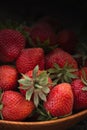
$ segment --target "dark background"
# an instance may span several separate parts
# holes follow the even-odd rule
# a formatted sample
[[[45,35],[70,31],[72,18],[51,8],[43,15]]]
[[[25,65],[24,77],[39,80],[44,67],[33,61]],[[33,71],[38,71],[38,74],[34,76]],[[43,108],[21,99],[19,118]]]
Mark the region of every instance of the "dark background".
[[[28,0],[16,1],[14,0],[10,1],[6,0],[8,1],[0,1],[0,20],[12,19],[16,21],[29,21],[31,22],[36,20],[40,18],[45,15],[55,17],[59,19],[64,25],[65,27],[69,27],[75,30],[78,35],[81,34],[82,38],[86,39],[87,27],[87,1],[85,0],[52,0],[48,1],[42,0]]]
[[[14,1],[10,1],[6,0],[8,1],[0,1],[0,18],[15,18],[19,19],[26,20],[29,18],[33,17],[34,19],[38,17],[40,17],[44,15],[46,15],[57,16],[61,18],[65,18],[65,17],[69,19],[72,19],[74,21],[80,21],[78,22],[86,20],[87,8],[87,2],[84,0],[62,0],[52,1],[48,2],[50,1],[40,0],[26,0],[18,1],[12,0]]]
[[[27,0],[17,1],[14,0],[10,1],[0,1],[0,21],[2,21],[8,19],[12,19],[18,21],[34,21],[46,15],[46,16],[50,16],[58,18],[64,25],[64,26],[69,27],[75,30],[77,34],[81,36],[83,41],[84,41],[84,38],[87,42],[86,33],[87,35],[87,1],[83,0],[62,0],[52,1],[50,0],[50,3],[49,1],[41,0]],[[78,130],[76,129],[83,130],[87,130],[87,124],[86,126],[87,119],[84,119],[86,120],[80,122],[75,126],[71,129]]]

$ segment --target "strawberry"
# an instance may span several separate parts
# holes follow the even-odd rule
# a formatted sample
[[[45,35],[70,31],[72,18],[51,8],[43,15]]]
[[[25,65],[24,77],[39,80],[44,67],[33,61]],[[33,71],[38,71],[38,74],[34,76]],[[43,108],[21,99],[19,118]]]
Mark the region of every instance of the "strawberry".
[[[76,45],[78,42],[77,36],[76,35],[72,30],[68,30],[64,29],[65,30],[60,31],[57,36],[57,41],[61,48],[70,53],[75,51]]]
[[[25,73],[30,70],[35,69],[33,68],[37,65],[39,65],[41,71],[42,70],[44,69],[44,52],[42,48],[29,48],[27,49],[23,49],[21,52],[21,53],[16,62],[16,66],[19,72],[21,73]]]
[[[31,29],[30,38],[31,38],[33,43],[35,46],[43,47],[46,46],[44,47],[51,45],[49,46],[57,44],[56,43],[56,36],[54,32],[50,26],[49,24],[45,23],[37,23],[39,24],[35,24]]]
[[[78,66],[76,60],[71,56],[73,55],[71,55],[67,52],[66,52],[63,50],[59,48],[57,48],[55,49],[46,55],[45,59],[46,69],[48,69],[48,73],[49,72],[51,77],[54,81],[55,82],[56,80],[56,83],[65,82],[71,83],[69,82],[73,81],[71,80],[77,78],[76,72],[78,71]]]
[[[0,61],[5,62],[11,62],[15,60],[18,56],[19,55],[21,50],[25,47],[25,39],[23,35],[18,31],[10,29],[4,29],[0,31]]]
[[[35,108],[35,107],[32,101],[29,101],[25,100],[25,99],[19,92],[8,90],[10,91],[7,91],[3,92],[1,98],[1,102],[0,102],[2,107],[1,111],[0,109],[2,117],[4,120],[17,121],[21,121],[25,119],[30,116]]]
[[[52,88],[52,81],[49,77],[46,71],[44,70],[40,71],[42,70],[39,70],[39,66],[37,64],[33,70],[26,72],[28,73],[22,74],[22,78],[18,80],[20,88],[20,92],[24,95],[25,95],[27,100],[31,100],[29,99],[33,98],[33,100],[36,107],[37,107],[39,103],[39,99],[43,101],[46,101],[46,96]],[[32,96],[33,94],[33,97]]]
[[[61,117],[66,116],[72,113],[73,105],[73,95],[71,87],[72,86],[68,83],[63,83],[59,84],[55,86],[54,87],[50,92],[47,97],[47,101],[45,102],[44,103],[44,108],[46,109],[47,113],[49,113],[54,117]]]
[[[73,109],[76,111],[81,111],[79,110],[87,109],[87,80],[82,78],[83,79],[77,79],[73,81],[72,82],[71,84],[73,93],[74,95],[74,105]]]
[[[45,16],[41,18],[38,20],[38,23],[46,23],[50,25],[55,32],[57,32],[62,28],[60,20],[58,18],[50,16]]]
[[[14,66],[7,65],[3,65],[1,66],[0,67],[0,89],[5,91],[6,90],[12,90],[17,88],[17,87],[18,81],[17,83],[18,77],[18,73],[16,69],[17,68],[12,67]]]
[[[46,69],[53,68],[54,64],[54,63],[58,64],[61,68],[64,67],[65,63],[66,64],[71,66],[75,69],[79,68],[78,67],[77,63],[73,57],[71,57],[73,56],[59,48],[56,48],[56,49],[47,54],[45,58],[46,68]]]

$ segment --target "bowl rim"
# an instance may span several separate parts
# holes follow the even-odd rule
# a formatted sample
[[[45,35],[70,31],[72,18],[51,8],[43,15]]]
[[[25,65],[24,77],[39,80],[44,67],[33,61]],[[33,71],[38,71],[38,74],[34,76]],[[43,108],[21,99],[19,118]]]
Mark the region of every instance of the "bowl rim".
[[[53,120],[47,121],[41,121],[31,122],[33,121],[28,122],[16,121],[0,120],[0,125],[1,123],[6,124],[8,124],[11,125],[9,124],[16,125],[18,124],[19,125],[28,125],[32,126],[33,124],[33,126],[40,125],[50,125],[51,123],[51,125],[55,123],[55,124],[69,120],[73,119],[74,118],[81,117],[79,116],[83,115],[87,116],[87,109],[79,112],[66,117]]]

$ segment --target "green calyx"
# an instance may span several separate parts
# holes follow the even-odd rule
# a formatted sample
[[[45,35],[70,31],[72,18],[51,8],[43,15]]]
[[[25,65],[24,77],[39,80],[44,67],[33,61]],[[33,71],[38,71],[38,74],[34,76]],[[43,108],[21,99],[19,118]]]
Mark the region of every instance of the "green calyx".
[[[68,82],[69,84],[72,80],[73,79],[77,78],[77,76],[73,73],[77,71],[77,69],[75,69],[71,66],[66,63],[62,69],[58,64],[55,63],[53,68],[48,69],[48,72],[51,78],[54,82],[56,84],[63,82]]]
[[[3,105],[4,104],[0,104],[0,118],[3,119],[2,113]]]
[[[87,78],[85,71],[83,69],[82,72],[81,80],[84,85],[84,87],[82,89],[84,92],[87,91],[87,80],[86,76]]]
[[[2,90],[0,90],[0,118],[3,119],[2,113],[3,105],[1,101],[2,99]]]
[[[3,104],[0,104],[0,112],[2,110],[3,106]]]
[[[39,37],[36,38],[36,42],[35,44],[30,36],[28,36],[28,40],[30,45],[32,46],[30,47],[38,47],[43,48],[43,49],[45,53],[46,54],[47,54],[51,51],[58,47],[58,44],[54,45],[51,45],[50,43],[50,39],[49,38],[47,39],[42,43]]]
[[[17,81],[23,86],[19,88],[22,89],[26,90],[26,98],[27,100],[31,100],[33,94],[33,98],[35,106],[37,107],[39,103],[39,100],[46,101],[46,97],[47,95],[50,91],[49,85],[50,86],[51,85],[48,80],[48,75],[46,71],[41,71],[38,75],[39,67],[38,65],[37,65],[32,72],[32,78],[26,75],[22,74],[23,78]]]

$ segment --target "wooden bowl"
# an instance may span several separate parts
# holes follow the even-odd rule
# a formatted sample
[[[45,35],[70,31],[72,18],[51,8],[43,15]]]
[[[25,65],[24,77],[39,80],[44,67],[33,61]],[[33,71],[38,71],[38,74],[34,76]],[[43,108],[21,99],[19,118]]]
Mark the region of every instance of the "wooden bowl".
[[[75,114],[73,114],[70,116],[59,119],[47,121],[35,122],[20,122],[10,121],[0,120],[0,130],[64,130],[69,128],[76,124],[78,122],[84,119],[87,115],[87,110],[84,110]]]

